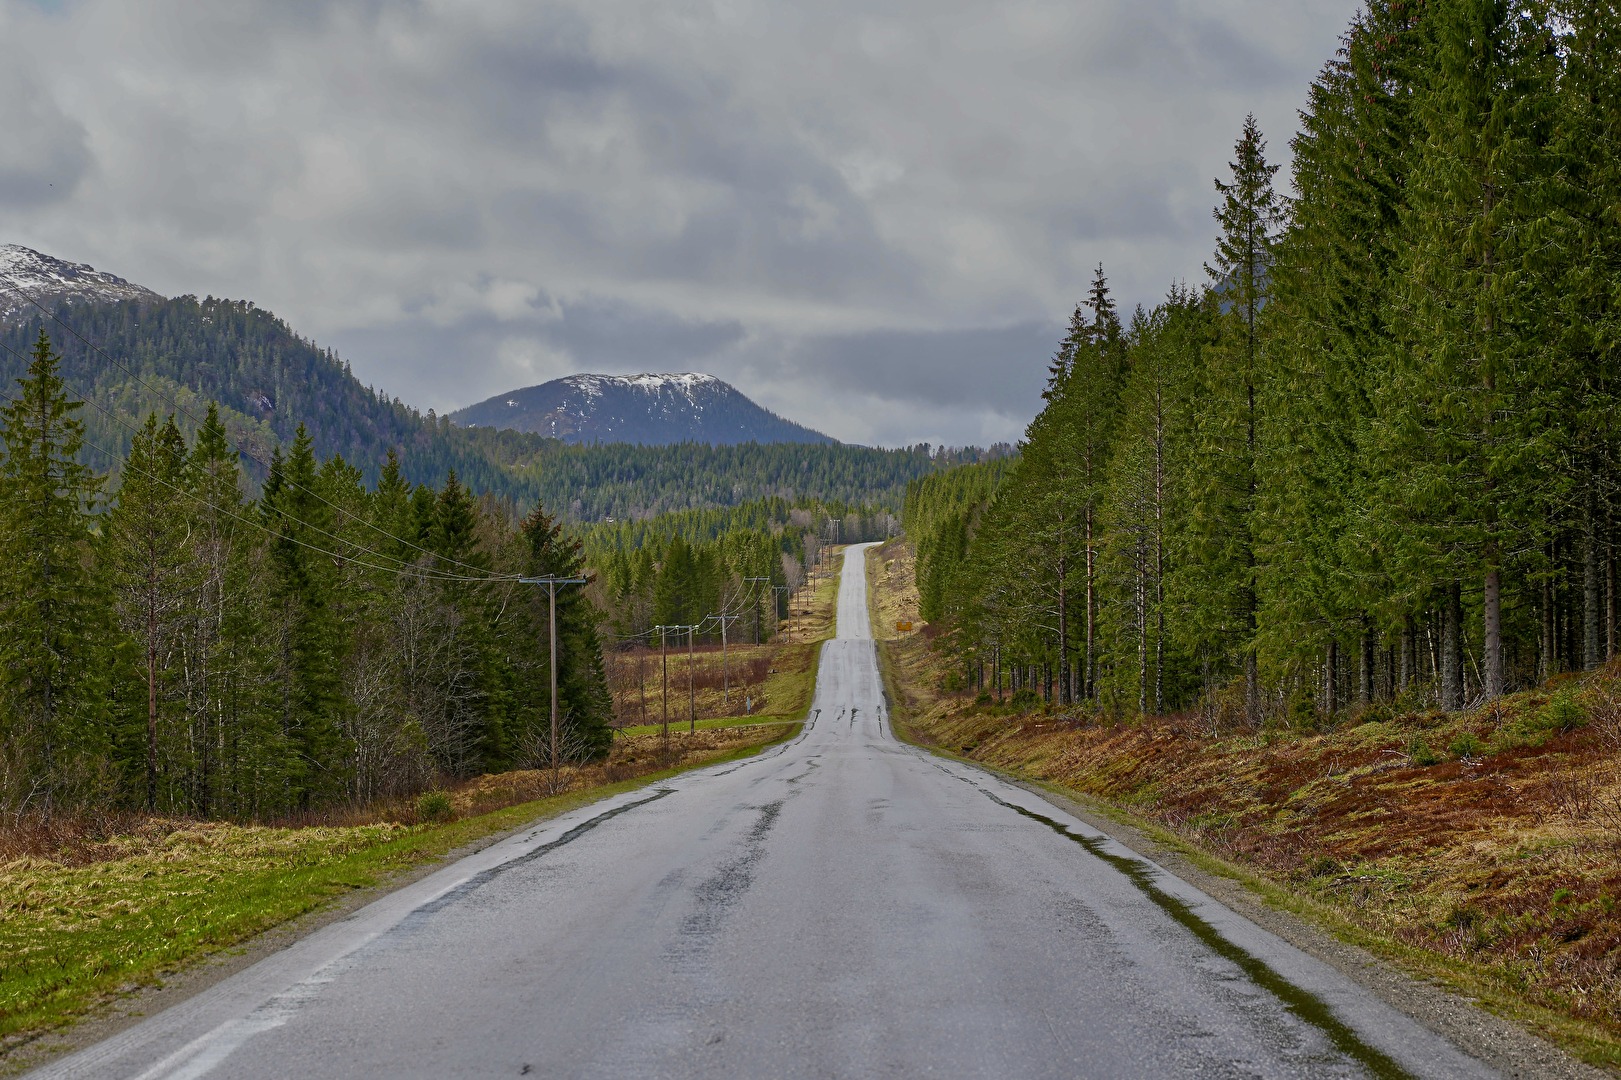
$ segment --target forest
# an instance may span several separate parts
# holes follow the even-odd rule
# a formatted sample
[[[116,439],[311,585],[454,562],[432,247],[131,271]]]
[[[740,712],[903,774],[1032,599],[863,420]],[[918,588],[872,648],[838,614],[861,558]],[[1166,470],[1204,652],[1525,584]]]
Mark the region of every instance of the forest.
[[[547,591],[519,577],[581,575],[581,546],[539,507],[519,516],[508,502],[472,494],[453,472],[437,488],[408,482],[391,452],[375,486],[338,454],[321,459],[302,425],[285,448],[272,447],[259,497],[248,498],[239,455],[214,404],[190,419],[194,437],[155,412],[131,431],[116,487],[79,458],[86,443],[82,404],[69,396],[51,340],[39,334],[26,371],[0,410],[0,753],[0,809],[13,816],[89,806],[122,806],[169,814],[265,820],[340,803],[361,804],[481,772],[550,761],[550,660]],[[581,589],[563,587],[557,597],[558,702],[568,755],[599,756],[611,736],[595,609]]]
[[[642,520],[590,526],[581,531],[585,561],[601,573],[602,587],[595,595],[605,615],[606,632],[614,644],[626,646],[656,642],[654,627],[692,624],[698,641],[720,641],[722,619],[738,618],[751,639],[770,640],[794,593],[807,584],[807,575],[823,545],[885,539],[899,532],[899,519],[882,508],[768,498],[727,508],[673,512]]]
[[[911,480],[902,519],[916,548],[923,613],[963,658],[955,678],[984,691],[1129,713],[1162,713],[1198,705],[1235,723],[1310,722],[1348,709],[1466,707],[1616,654],[1617,317],[1621,275],[1621,5],[1580,1],[1513,5],[1492,0],[1373,0],[1352,24],[1312,86],[1292,148],[1291,192],[1281,190],[1255,119],[1245,121],[1227,176],[1216,182],[1216,243],[1198,285],[1175,283],[1155,308],[1119,313],[1101,266],[1051,364],[1044,404],[1013,461],[977,464]]]

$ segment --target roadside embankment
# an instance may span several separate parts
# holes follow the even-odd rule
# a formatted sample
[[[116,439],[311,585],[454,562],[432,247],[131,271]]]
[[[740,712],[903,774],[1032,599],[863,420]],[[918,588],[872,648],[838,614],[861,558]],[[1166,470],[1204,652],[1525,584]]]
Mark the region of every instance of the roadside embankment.
[[[901,733],[923,744],[1071,793],[1192,855],[1209,871],[1243,880],[1273,905],[1297,913],[1427,979],[1440,982],[1566,1046],[1592,1063],[1621,1067],[1621,709],[1621,669],[1562,681],[1471,713],[1397,715],[1372,709],[1319,730],[1214,731],[1192,715],[1148,719],[1013,709],[942,690],[948,660],[924,632],[880,641],[885,674]],[[911,587],[894,565],[907,557],[894,545],[876,557],[873,579],[887,590]],[[875,596],[875,610],[904,610],[905,598]]]

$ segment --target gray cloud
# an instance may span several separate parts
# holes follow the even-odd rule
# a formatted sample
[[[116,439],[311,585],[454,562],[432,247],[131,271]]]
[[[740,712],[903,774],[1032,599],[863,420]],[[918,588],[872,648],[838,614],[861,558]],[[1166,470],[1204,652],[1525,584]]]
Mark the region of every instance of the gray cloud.
[[[249,297],[346,355],[361,378],[421,406],[444,410],[569,371],[710,370],[765,404],[844,439],[963,443],[1016,437],[1032,414],[1058,331],[1101,260],[1125,305],[1153,302],[1175,278],[1197,278],[1213,238],[1211,178],[1225,169],[1243,114],[1255,111],[1281,159],[1311,76],[1331,53],[1356,0],[913,0],[766,4],[640,0],[491,0],[475,5],[369,0],[250,0],[211,6],[172,0],[72,0],[59,6],[0,0],[0,93],[9,101],[0,145],[0,235],[163,290]]]

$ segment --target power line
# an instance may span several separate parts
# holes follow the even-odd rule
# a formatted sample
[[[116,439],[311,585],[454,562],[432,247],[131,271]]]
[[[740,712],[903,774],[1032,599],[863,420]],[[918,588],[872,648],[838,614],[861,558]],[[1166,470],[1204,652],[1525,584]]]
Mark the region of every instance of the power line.
[[[137,385],[172,405],[176,411],[200,426],[204,423],[173,399],[145,383],[140,376],[77,331],[10,280],[6,280],[5,285],[87,347],[129,376]],[[334,509],[397,543],[470,570],[479,571],[481,568],[439,555],[393,534],[365,519],[352,514],[344,508],[321,495],[291,481],[286,481],[289,485],[310,495]],[[238,454],[245,456],[244,451],[227,436],[227,440]]]

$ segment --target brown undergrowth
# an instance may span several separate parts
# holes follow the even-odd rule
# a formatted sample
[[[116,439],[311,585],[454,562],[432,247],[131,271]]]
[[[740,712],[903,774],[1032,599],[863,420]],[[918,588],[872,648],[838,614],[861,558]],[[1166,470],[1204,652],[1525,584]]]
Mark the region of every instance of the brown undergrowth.
[[[768,741],[785,728],[782,723],[703,729],[693,732],[672,729],[667,749],[660,734],[617,736],[611,753],[603,762],[580,766],[561,767],[555,775],[548,769],[523,770],[483,776],[459,786],[448,793],[456,817],[470,816],[542,798],[614,784],[664,770],[691,768],[741,749]]]
[[[1376,940],[1445,962],[1442,977],[1488,1001],[1519,1000],[1578,1021],[1580,1030],[1560,1034],[1590,1061],[1621,1065],[1621,759],[1621,667],[1558,682],[1473,712],[1396,715],[1374,709],[1316,730],[1213,731],[1199,717],[1123,718],[1016,711],[942,691],[944,661],[923,633],[881,644],[899,715],[912,735],[953,753],[1113,804],[1192,845],[1313,901]]]

